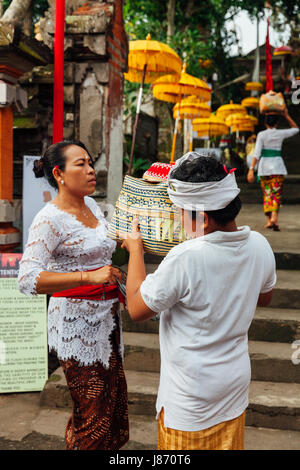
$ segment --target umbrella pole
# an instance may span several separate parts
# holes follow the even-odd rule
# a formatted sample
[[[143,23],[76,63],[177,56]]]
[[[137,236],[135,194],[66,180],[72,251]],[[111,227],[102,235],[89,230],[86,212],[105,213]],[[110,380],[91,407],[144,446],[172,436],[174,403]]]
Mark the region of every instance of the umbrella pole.
[[[179,123],[180,107],[181,99],[181,95],[180,93],[179,100],[179,104],[177,112],[177,116],[176,118],[174,132],[173,136],[172,149],[170,163],[174,163],[174,158],[176,145],[177,135],[178,121]]]
[[[193,120],[189,119],[189,129],[190,135],[189,133],[190,138],[189,147],[189,151],[193,151],[193,134],[192,125],[192,121]]]
[[[145,64],[143,69],[143,73],[141,85],[139,91],[137,106],[135,121],[134,125],[132,141],[130,157],[129,162],[128,174],[131,175],[132,171],[133,155],[136,137],[136,134],[139,117],[140,109],[142,100],[143,90],[145,79],[147,64]]]

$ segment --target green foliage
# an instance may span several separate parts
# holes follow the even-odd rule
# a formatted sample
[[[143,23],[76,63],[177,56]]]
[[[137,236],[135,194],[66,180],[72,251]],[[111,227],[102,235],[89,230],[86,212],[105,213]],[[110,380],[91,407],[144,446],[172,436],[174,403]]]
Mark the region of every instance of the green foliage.
[[[149,159],[140,157],[138,154],[138,152],[136,145],[133,152],[132,169],[132,176],[138,177],[142,177],[143,173],[149,168],[152,162]],[[127,173],[129,166],[131,148],[132,140],[132,136],[125,136],[124,149],[124,154],[123,158],[124,168],[122,172]],[[132,115],[135,116],[135,114]]]
[[[245,10],[253,20],[258,17],[265,18],[265,10],[266,4],[265,0],[253,0],[249,3],[242,0],[208,0],[204,2],[197,0],[176,0],[175,13],[175,33],[169,40],[170,45],[188,65],[187,72],[193,75],[211,82],[213,72],[217,73],[219,86],[246,72],[237,68],[236,62],[229,54],[231,47],[238,44],[238,40],[235,31],[228,31],[226,27],[227,21],[234,18],[240,11]],[[167,42],[167,17],[168,1],[154,0],[127,0],[124,9],[124,15],[125,27],[130,39],[145,39],[148,33],[158,41]],[[285,23],[299,23],[300,3],[293,0],[269,0],[274,26],[281,27],[276,19],[279,13],[284,15]],[[241,91],[241,85],[235,84],[222,89],[222,95],[218,94],[218,100],[226,102],[231,99],[236,100]],[[211,59],[211,67],[203,68],[199,63],[199,59]]]
[[[150,160],[146,160],[142,158],[133,156],[132,165],[132,176],[139,177],[141,177],[144,172],[149,168],[151,164]],[[128,170],[129,166],[129,157],[125,155],[124,160],[123,158],[126,167],[126,171]]]

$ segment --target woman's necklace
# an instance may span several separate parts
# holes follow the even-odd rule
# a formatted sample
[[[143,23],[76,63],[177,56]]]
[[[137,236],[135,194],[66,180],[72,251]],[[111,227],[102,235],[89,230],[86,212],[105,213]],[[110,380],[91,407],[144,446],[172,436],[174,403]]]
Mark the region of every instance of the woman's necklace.
[[[89,206],[84,205],[84,207],[80,209],[79,208],[79,213],[76,214],[76,212],[65,210],[67,209],[60,209],[74,216],[79,220],[81,216],[82,217],[83,217],[89,225],[92,224],[96,223],[97,219],[92,213],[88,207]],[[56,204],[58,208],[60,208],[58,204]]]
[[[98,225],[98,221],[97,219],[87,206],[85,206],[85,208],[81,210],[81,214],[85,219],[87,224],[89,225],[93,225],[97,222]]]
[[[86,209],[83,209],[82,208],[81,214],[86,218],[90,218],[90,214],[87,213],[87,206],[85,206]]]

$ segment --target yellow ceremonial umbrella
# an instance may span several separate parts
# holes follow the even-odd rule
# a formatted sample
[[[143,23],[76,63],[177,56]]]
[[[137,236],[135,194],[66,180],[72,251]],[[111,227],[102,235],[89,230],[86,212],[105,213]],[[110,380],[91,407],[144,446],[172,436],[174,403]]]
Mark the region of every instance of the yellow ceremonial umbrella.
[[[289,46],[282,46],[275,49],[273,53],[274,56],[285,55],[292,55],[293,53],[293,51],[291,47]]]
[[[226,125],[232,128],[232,131],[237,133],[238,136],[239,131],[245,131],[249,129],[249,130],[253,132],[254,130],[254,126],[258,124],[258,119],[254,116],[246,114],[235,114],[227,117],[225,121]]]
[[[263,87],[262,83],[258,82],[247,82],[245,85],[245,90],[250,91],[262,91]]]
[[[176,52],[166,44],[151,39],[151,35],[148,33],[146,40],[129,41],[128,68],[128,72],[123,74],[126,79],[132,82],[142,82],[143,77],[144,75],[144,83],[152,83],[160,77],[160,76],[174,73],[180,75],[182,66],[182,61]]]
[[[226,134],[229,132],[229,128],[224,121],[217,116],[212,114],[209,118],[197,118],[192,121],[193,130],[197,132],[198,137],[207,136],[209,138],[212,136],[218,136]]]
[[[250,123],[246,124],[234,125],[232,127],[232,131],[237,133],[238,135],[239,133],[240,132],[254,132],[254,125],[253,125]]]
[[[196,95],[200,101],[207,102],[211,100],[211,88],[202,80],[186,73],[186,64],[184,64],[182,72],[179,79],[171,75],[166,75],[160,78],[153,83],[153,94],[155,98],[164,101],[176,103],[181,103],[182,95]],[[170,162],[173,163],[174,159],[175,150],[179,117],[179,112],[180,106],[179,106],[174,129],[172,149]]]
[[[235,114],[228,116],[225,120],[226,125],[228,125],[230,127],[234,126],[232,125],[237,125],[245,123],[250,123],[253,125],[257,125],[258,121],[258,119],[254,116],[248,114],[244,114],[238,113],[240,114]]]
[[[186,98],[182,99],[181,103],[176,103],[173,109],[173,118],[176,119],[178,111],[180,119],[190,119],[198,117],[209,117],[211,113],[211,108],[208,103],[202,102],[197,98],[199,97],[195,96],[190,96]]]
[[[224,120],[228,117],[226,116],[237,114],[237,113],[242,114],[246,114],[247,112],[246,108],[240,104],[234,104],[231,99],[230,104],[226,104],[219,107],[216,112],[216,116]]]
[[[259,108],[259,99],[255,97],[247,97],[242,100],[241,105],[246,108]]]
[[[159,77],[166,74],[175,74],[180,75],[182,65],[182,61],[175,51],[166,44],[152,40],[150,34],[149,34],[145,40],[129,41],[128,68],[128,73],[123,74],[128,81],[141,83],[139,93],[134,127],[128,173],[131,174],[133,154],[136,136],[136,133],[140,110],[144,85],[144,83],[152,83]]]
[[[200,101],[207,102],[211,100],[211,88],[202,80],[186,73],[186,64],[184,64],[183,69],[179,78],[179,80],[176,76],[168,75],[162,76],[152,84],[154,97],[160,100],[175,103],[180,102],[183,95],[196,95]]]
[[[200,101],[196,95],[193,95],[186,98],[182,99],[181,103],[176,103],[173,109],[173,117],[175,121],[179,113],[179,118],[184,120],[188,120],[189,126],[189,150],[192,151],[193,139],[191,120],[197,117],[209,117],[211,114],[211,107],[206,103]]]

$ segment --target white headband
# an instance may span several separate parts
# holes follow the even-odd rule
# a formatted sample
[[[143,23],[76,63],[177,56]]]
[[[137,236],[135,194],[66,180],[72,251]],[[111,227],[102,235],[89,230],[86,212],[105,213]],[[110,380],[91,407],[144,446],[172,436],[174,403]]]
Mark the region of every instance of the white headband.
[[[201,156],[195,152],[189,152],[179,159],[176,162],[168,176],[168,194],[171,201],[177,206],[186,210],[201,210],[212,211],[225,208],[240,192],[240,190],[237,185],[234,173],[229,173],[226,177],[219,181],[198,183],[182,181],[172,178],[172,174],[177,167],[187,160],[191,161]]]

